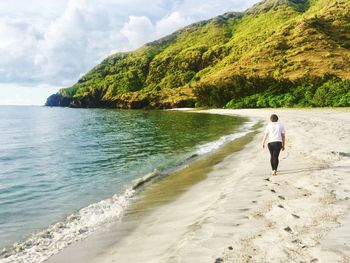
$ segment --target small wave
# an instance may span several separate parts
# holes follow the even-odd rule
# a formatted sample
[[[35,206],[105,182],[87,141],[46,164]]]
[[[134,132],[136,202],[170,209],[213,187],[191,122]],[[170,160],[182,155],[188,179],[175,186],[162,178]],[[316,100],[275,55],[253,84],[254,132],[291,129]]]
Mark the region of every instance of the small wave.
[[[245,136],[252,128],[257,122],[257,120],[253,119],[251,121],[247,122],[240,128],[233,133],[222,137],[215,141],[207,143],[203,145],[199,146],[195,154],[196,155],[198,156],[203,155],[209,153],[218,149],[225,144],[241,137]]]
[[[133,190],[137,190],[141,187],[159,177],[164,176],[178,169],[180,169],[185,165],[205,154],[207,154],[218,149],[225,144],[236,139],[244,136],[251,131],[252,127],[259,122],[255,119],[251,119],[251,121],[247,122],[241,127],[232,134],[227,135],[222,137],[215,141],[204,144],[199,146],[196,151],[191,153],[186,159],[178,163],[173,167],[168,170],[161,172],[156,169],[152,172],[134,181],[132,187]]]
[[[124,194],[120,196],[116,195],[112,197],[90,205],[69,216],[62,222],[57,223],[34,235],[25,241],[14,244],[12,247],[3,249],[0,253],[0,263],[6,263],[14,262],[37,263],[42,262],[58,252],[72,243],[83,239],[100,227],[106,223],[114,221],[121,218],[126,208],[135,192],[133,189],[127,189]]]
[[[157,177],[161,175],[160,174],[156,168],[154,171],[134,181],[132,187],[133,190],[136,190],[143,186],[147,183],[151,181]]]

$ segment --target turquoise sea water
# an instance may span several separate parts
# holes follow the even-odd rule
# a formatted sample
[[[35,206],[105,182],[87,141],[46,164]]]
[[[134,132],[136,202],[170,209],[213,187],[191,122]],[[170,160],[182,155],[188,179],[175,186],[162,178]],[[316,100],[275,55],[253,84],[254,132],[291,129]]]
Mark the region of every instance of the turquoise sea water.
[[[109,216],[114,219],[121,210],[116,211],[114,203],[125,200],[110,199],[108,204],[97,202],[116,196],[123,196],[134,180],[144,176],[156,170],[163,171],[184,161],[191,155],[205,153],[215,148],[222,136],[234,133],[243,123],[243,119],[237,117],[167,111],[125,111],[115,110],[1,106],[0,113],[0,249],[9,246],[18,241],[25,240],[33,234],[45,230],[51,224],[67,221],[68,216],[85,207],[84,214],[86,223],[84,229],[77,228],[78,233],[87,231],[86,226],[93,227],[95,222],[101,221],[100,214],[107,220]],[[93,209],[85,208],[97,203]],[[34,242],[30,241],[26,246],[31,246]],[[124,204],[118,207],[123,208]]]

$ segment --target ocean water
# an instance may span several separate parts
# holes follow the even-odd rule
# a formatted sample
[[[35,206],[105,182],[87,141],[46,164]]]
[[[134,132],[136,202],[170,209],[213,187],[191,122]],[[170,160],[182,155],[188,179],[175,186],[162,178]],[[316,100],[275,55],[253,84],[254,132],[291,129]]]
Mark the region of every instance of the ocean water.
[[[135,192],[134,182],[150,175],[163,172],[182,163],[190,157],[205,154],[215,149],[227,141],[234,139],[237,134],[244,134],[251,126],[246,120],[238,117],[171,111],[139,111],[92,109],[81,109],[9,106],[0,106],[0,262],[22,261],[27,262],[39,262],[71,243],[88,235],[103,224],[120,218]]]

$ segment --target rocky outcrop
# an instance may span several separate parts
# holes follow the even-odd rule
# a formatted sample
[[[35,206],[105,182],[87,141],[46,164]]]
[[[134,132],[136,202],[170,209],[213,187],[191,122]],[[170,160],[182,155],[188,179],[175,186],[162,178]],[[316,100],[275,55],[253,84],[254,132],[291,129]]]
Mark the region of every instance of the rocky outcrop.
[[[54,94],[49,97],[48,98],[45,104],[45,106],[56,107],[66,107],[70,106],[71,102],[71,99],[67,97],[62,95],[62,94],[57,93],[55,94]]]

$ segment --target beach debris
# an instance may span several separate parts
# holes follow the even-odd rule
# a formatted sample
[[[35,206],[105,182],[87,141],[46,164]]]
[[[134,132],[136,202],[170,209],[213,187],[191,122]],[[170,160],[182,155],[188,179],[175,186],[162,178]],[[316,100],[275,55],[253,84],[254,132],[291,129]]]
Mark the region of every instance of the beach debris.
[[[278,207],[284,209],[284,206],[282,205],[278,205]]]
[[[281,199],[284,200],[285,200],[285,197],[284,197],[280,195],[280,196],[277,197]]]
[[[220,263],[225,261],[221,258],[217,258],[215,261],[215,263]]]
[[[270,179],[268,178],[263,179],[266,181],[269,181],[270,183]]]
[[[228,247],[229,250],[233,250],[233,247],[231,246]]]

